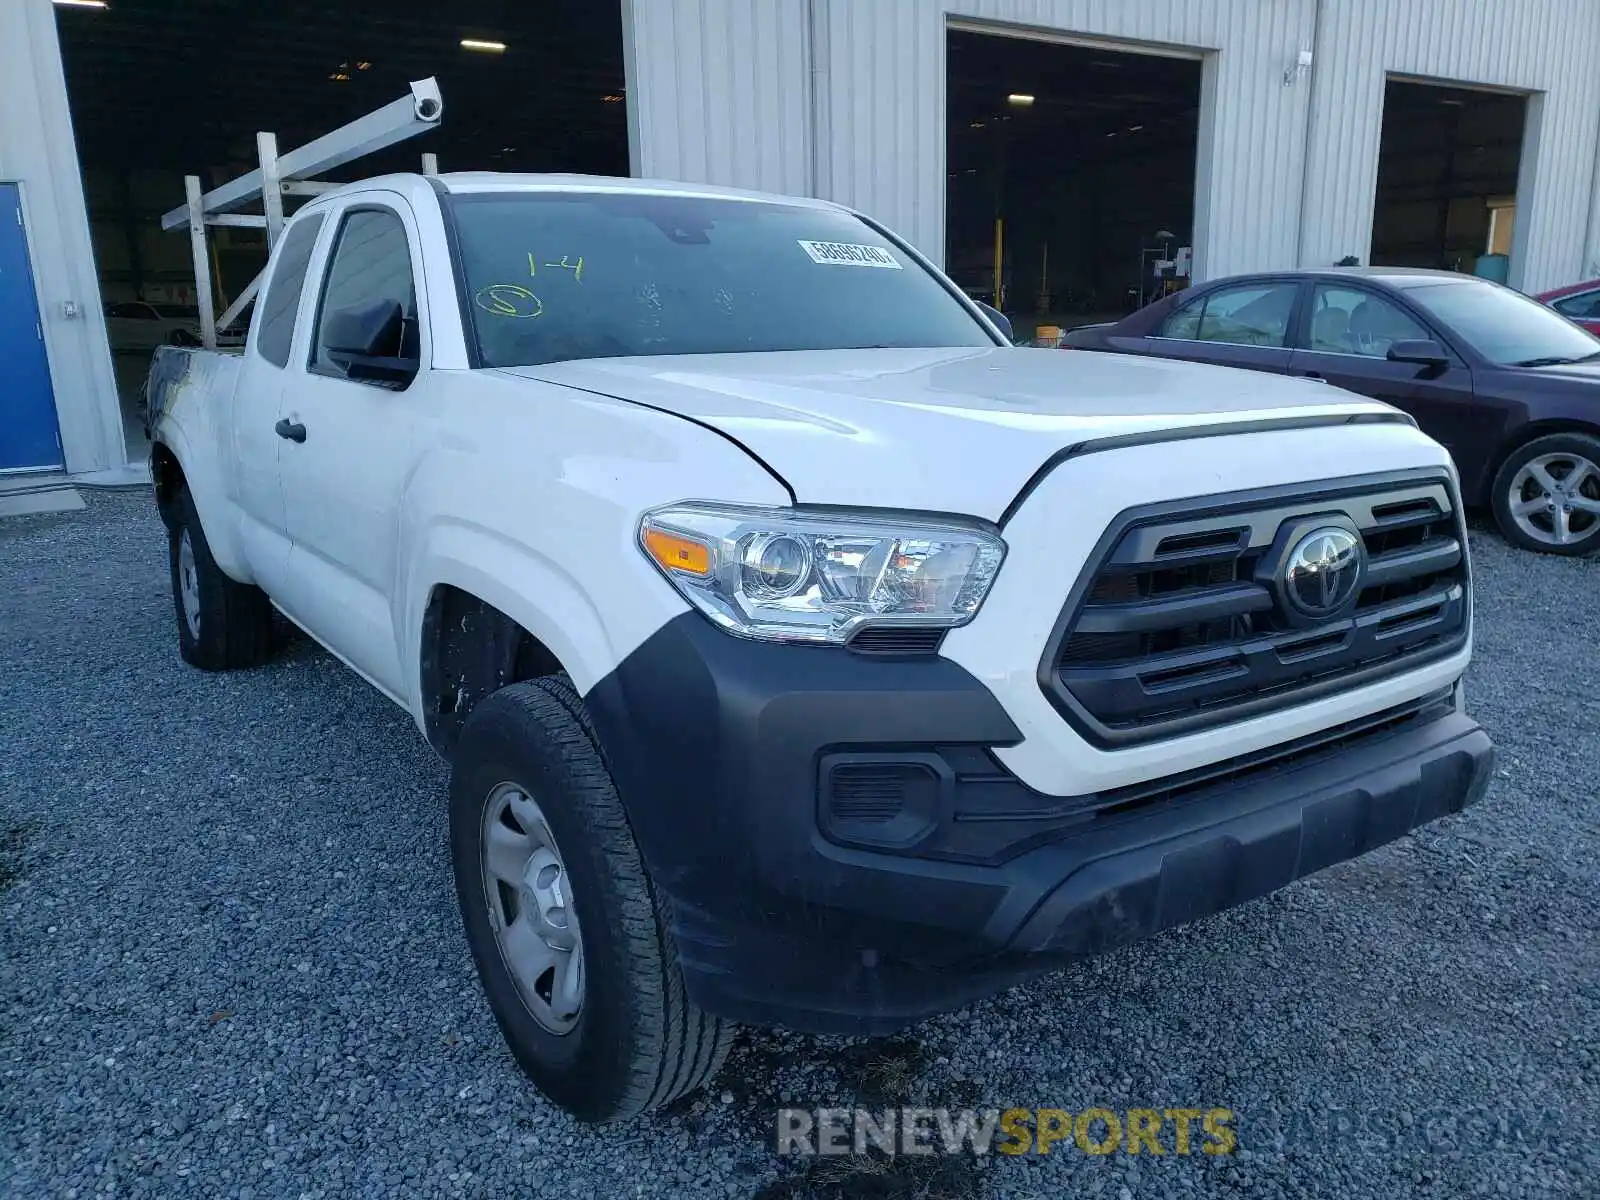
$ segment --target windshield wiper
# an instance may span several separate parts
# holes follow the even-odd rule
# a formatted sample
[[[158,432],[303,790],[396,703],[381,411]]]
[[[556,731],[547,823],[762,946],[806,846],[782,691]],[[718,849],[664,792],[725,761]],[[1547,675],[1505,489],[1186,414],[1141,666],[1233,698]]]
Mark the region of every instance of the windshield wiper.
[[[1558,365],[1567,365],[1583,361],[1595,356],[1591,355],[1583,358],[1578,358],[1567,356],[1552,356],[1538,357],[1512,362],[1511,366],[1528,368]]]

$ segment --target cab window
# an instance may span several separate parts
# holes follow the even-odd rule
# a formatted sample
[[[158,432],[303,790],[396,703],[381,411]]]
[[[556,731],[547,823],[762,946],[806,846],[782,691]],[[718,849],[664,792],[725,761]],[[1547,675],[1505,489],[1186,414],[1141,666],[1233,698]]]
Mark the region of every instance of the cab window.
[[[323,220],[322,214],[306,214],[291,224],[286,234],[260,311],[257,350],[261,356],[280,368],[287,366],[301,294],[315,241]]]
[[[345,215],[330,260],[319,307],[310,368],[313,372],[348,379],[349,367],[339,360],[345,356],[331,354],[328,333],[331,316],[343,312],[368,309],[387,303],[398,304],[403,315],[392,345],[376,347],[379,357],[414,358],[418,356],[417,303],[406,227],[395,212],[384,209],[358,209]]]

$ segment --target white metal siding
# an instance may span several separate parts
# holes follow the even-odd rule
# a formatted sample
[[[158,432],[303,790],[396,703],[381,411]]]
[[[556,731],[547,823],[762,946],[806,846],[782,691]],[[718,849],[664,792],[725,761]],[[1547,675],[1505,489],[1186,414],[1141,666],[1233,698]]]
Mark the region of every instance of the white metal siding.
[[[795,194],[810,192],[809,32],[807,0],[624,0],[624,22],[632,173],[639,176],[713,183]]]
[[[825,71],[831,127],[819,131],[827,150],[828,172],[818,180],[822,193],[865,210],[900,231],[937,261],[944,257],[946,34],[948,23],[1003,32],[1097,40],[1132,49],[1203,52],[1205,62],[1196,213],[1196,270],[1203,277],[1256,268],[1294,265],[1308,88],[1284,83],[1284,73],[1313,35],[1315,0],[1251,0],[1247,3],[1173,0],[815,0],[826,9],[825,39],[816,52],[820,72]]]
[[[636,134],[635,172],[823,195],[855,205],[892,226],[937,260],[943,260],[945,212],[945,32],[949,24],[1164,52],[1191,51],[1204,59],[1195,224],[1197,277],[1369,257],[1384,83],[1391,74],[1521,90],[1533,96],[1519,197],[1513,281],[1534,290],[1600,271],[1600,2],[1593,0],[1179,0],[629,0],[630,111]],[[1294,70],[1301,49],[1315,52],[1310,73]]]
[[[1385,80],[1391,74],[1540,93],[1524,143],[1511,282],[1532,292],[1576,280],[1588,266],[1584,257],[1600,257],[1596,184],[1597,139],[1600,135],[1600,5],[1593,0],[1519,0],[1513,5],[1477,0],[1322,0],[1322,25],[1313,74],[1315,114],[1307,164],[1301,265],[1326,265],[1350,253],[1366,261],[1370,247]]]
[[[125,444],[97,280],[51,0],[0,0],[0,179],[19,181],[28,225],[30,256],[35,278],[65,460],[68,471],[81,472],[115,469],[125,463]],[[62,305],[70,300],[78,306],[79,316],[68,319]]]

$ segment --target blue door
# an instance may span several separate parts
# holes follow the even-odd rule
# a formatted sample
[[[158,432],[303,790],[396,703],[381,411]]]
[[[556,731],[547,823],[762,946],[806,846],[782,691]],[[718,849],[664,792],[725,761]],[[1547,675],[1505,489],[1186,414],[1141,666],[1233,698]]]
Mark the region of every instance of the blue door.
[[[22,221],[19,190],[15,183],[0,183],[0,470],[57,467],[63,463],[57,421],[36,296]]]

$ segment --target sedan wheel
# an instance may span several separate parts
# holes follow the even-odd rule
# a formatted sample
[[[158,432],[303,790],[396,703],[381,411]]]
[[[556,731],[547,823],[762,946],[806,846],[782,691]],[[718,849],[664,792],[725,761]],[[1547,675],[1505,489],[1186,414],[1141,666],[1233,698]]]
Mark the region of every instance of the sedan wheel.
[[[1520,528],[1532,539],[1561,547],[1587,538],[1600,519],[1600,467],[1581,455],[1556,453],[1543,455],[1525,464],[1513,479],[1508,508]]]

